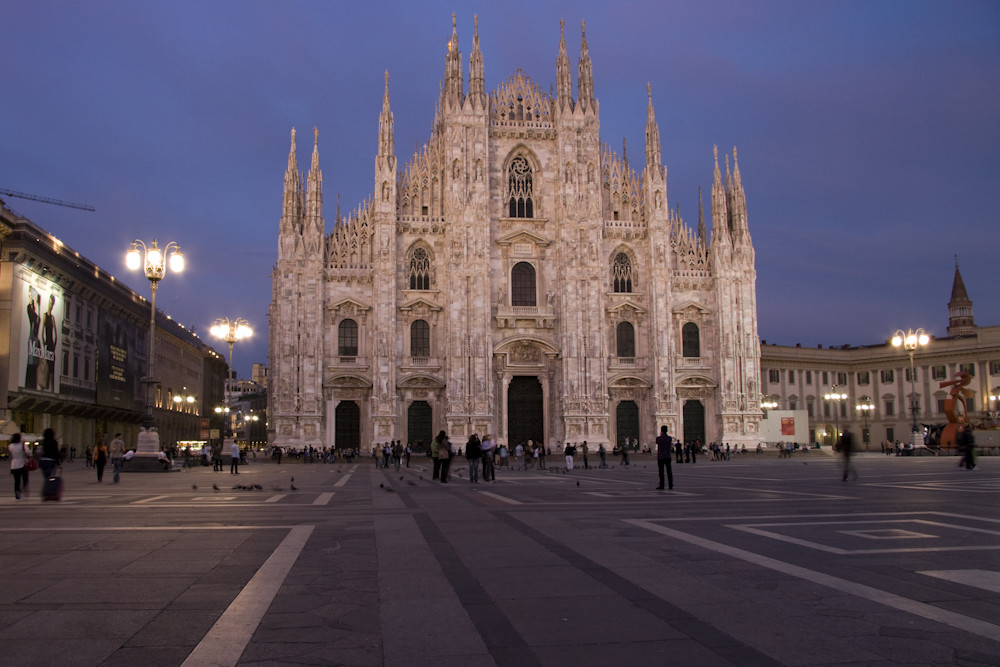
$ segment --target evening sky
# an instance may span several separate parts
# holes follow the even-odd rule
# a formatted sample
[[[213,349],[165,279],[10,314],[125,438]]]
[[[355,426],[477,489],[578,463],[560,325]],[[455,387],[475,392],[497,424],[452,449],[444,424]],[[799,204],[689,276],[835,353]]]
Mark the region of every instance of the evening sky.
[[[245,317],[259,334],[235,348],[235,367],[246,378],[252,362],[267,363],[266,329],[290,128],[299,130],[299,168],[308,168],[313,126],[318,127],[327,232],[333,224],[338,194],[344,214],[371,196],[385,70],[389,77],[397,156],[403,165],[430,136],[455,11],[466,76],[476,13],[489,91],[520,68],[545,91],[554,86],[560,19],[566,20],[566,39],[575,79],[582,19],[585,23],[604,142],[642,168],[648,81],[660,130],[670,205],[696,227],[699,185],[708,209],[715,144],[721,156],[737,146],[756,256],[759,335],[770,343],[808,346],[880,344],[898,328],[920,327],[944,337],[956,254],[979,325],[999,325],[1000,97],[1000,3],[963,1],[655,2],[590,0],[579,2],[351,2],[174,0],[167,2],[3,0],[0,60],[5,66],[0,92],[0,187],[95,206],[92,213],[5,196],[7,204],[148,298],[149,283],[123,266],[132,239],[178,241],[186,255],[187,270],[162,281],[157,306],[206,338],[216,316]]]

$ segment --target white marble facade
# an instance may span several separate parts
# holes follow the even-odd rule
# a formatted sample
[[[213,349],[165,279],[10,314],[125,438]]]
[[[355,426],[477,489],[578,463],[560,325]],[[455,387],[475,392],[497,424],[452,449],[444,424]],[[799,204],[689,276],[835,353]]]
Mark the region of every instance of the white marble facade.
[[[298,171],[294,129],[286,174],[270,320],[270,431],[275,445],[371,446],[392,439],[423,440],[443,429],[460,445],[473,433],[491,433],[503,440],[541,439],[553,450],[567,441],[613,446],[628,437],[650,445],[662,424],[688,439],[755,444],[760,417],[760,347],[757,331],[754,255],[736,150],[721,172],[716,154],[710,200],[711,241],[702,210],[695,228],[668,207],[666,176],[650,91],[642,164],[634,165],[600,141],[599,114],[585,32],[576,69],[571,66],[562,29],[559,36],[554,94],[519,70],[488,92],[476,26],[466,80],[454,19],[434,129],[426,144],[400,166],[395,155],[388,73],[380,118],[372,198],[325,230],[317,131],[308,172]]]

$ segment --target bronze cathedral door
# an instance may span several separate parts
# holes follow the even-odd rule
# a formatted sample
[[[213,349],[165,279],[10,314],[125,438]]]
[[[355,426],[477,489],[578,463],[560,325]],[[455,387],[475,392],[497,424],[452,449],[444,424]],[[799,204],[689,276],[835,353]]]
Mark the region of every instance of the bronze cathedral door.
[[[543,393],[541,384],[536,376],[516,376],[511,379],[508,389],[507,403],[508,407],[507,424],[508,438],[506,443],[511,450],[518,444],[525,444],[529,439],[535,442],[543,442],[547,447],[553,444],[546,441],[544,427]]]

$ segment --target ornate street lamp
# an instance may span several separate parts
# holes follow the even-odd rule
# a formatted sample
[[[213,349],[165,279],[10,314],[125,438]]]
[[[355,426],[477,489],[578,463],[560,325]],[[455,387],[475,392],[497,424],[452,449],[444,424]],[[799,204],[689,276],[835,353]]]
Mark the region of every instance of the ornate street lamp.
[[[232,364],[232,359],[234,344],[238,341],[251,336],[254,332],[246,319],[240,318],[233,320],[227,318],[218,318],[210,329],[210,333],[214,336],[223,340],[228,343],[229,349],[229,370],[232,378],[236,377]]]
[[[863,430],[863,439],[866,453],[869,448],[870,437],[869,422],[870,417],[875,409],[870,396],[861,396],[860,402],[856,407],[863,420],[864,425]]]
[[[839,425],[839,402],[848,399],[848,395],[838,391],[838,385],[832,385],[830,392],[824,395],[824,399],[834,403],[835,425],[835,431],[833,439],[833,445],[835,446],[839,445],[840,434]]]
[[[902,347],[908,352],[910,365],[910,382],[911,386],[910,403],[910,408],[912,416],[912,443],[915,447],[923,443],[918,424],[919,403],[915,391],[914,353],[917,348],[926,346],[930,342],[930,337],[921,327],[916,330],[909,330],[905,333],[898,329],[891,340],[893,347]]]
[[[155,423],[153,412],[152,386],[156,384],[153,374],[154,367],[156,295],[159,281],[165,277],[168,264],[171,272],[182,272],[184,268],[184,258],[176,242],[171,241],[161,251],[155,238],[149,247],[141,240],[135,239],[126,254],[126,266],[133,271],[141,267],[151,286],[149,348],[147,375],[142,381],[145,386],[145,412],[143,427],[138,436],[135,458],[156,458],[159,453],[159,438],[155,431]],[[131,470],[162,469],[154,459],[152,467],[139,462],[129,464]]]

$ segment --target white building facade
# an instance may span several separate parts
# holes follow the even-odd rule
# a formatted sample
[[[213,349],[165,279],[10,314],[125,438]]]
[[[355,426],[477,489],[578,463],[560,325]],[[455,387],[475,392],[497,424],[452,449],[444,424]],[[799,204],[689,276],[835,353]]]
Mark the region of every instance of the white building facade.
[[[392,439],[425,444],[442,429],[458,444],[473,434],[491,434],[511,444],[532,439],[555,449],[566,441],[613,446],[629,438],[649,445],[663,423],[685,440],[757,443],[760,418],[760,346],[757,330],[754,251],[748,228],[746,200],[735,150],[723,176],[716,153],[711,194],[711,241],[702,211],[695,229],[668,208],[667,185],[651,94],[646,112],[644,160],[638,172],[600,140],[600,120],[585,32],[574,77],[562,31],[559,39],[554,93],[546,92],[519,70],[488,93],[476,27],[466,80],[454,19],[434,128],[427,143],[400,167],[396,161],[388,76],[378,126],[372,198],[325,230],[317,131],[308,172],[299,173],[294,129],[286,174],[270,319],[269,358],[269,433],[274,444],[369,448]]]
[[[954,451],[955,444],[939,437],[939,429],[949,422],[948,403],[956,379],[966,374],[965,394],[957,420],[974,428],[978,446],[994,450],[1000,446],[1000,326],[976,326],[971,301],[956,263],[948,315],[947,336],[930,338],[929,343],[914,350],[912,361],[907,351],[891,344],[891,330],[884,341],[872,345],[817,348],[779,346],[762,342],[762,385],[765,396],[779,410],[802,410],[808,417],[809,441],[832,446],[838,433],[852,432],[856,446],[872,451],[882,451],[886,444],[913,442],[913,422],[917,423],[917,442]],[[838,394],[847,398],[827,399]]]

